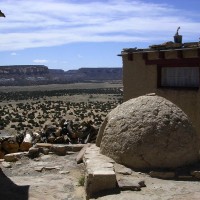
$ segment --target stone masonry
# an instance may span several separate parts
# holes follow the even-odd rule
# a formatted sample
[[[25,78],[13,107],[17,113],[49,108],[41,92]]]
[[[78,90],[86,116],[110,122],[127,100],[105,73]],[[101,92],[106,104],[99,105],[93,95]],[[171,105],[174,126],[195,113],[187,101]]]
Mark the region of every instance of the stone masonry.
[[[83,160],[86,167],[85,178],[85,185],[86,195],[87,199],[88,199],[96,193],[99,192],[107,190],[115,189],[117,185],[116,175],[114,169],[113,160],[99,153],[99,147],[93,144],[94,145],[92,145],[86,149]]]

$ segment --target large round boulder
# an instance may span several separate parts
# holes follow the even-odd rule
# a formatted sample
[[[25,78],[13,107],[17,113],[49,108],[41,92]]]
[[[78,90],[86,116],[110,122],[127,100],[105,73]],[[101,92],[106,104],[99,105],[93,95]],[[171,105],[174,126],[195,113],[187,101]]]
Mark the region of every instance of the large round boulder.
[[[149,95],[141,96],[125,102],[114,109],[108,114],[99,131],[96,144],[100,147],[100,152],[105,155],[114,159],[118,163],[125,165],[132,168],[142,169],[163,168],[174,168],[194,163],[199,159],[197,142],[198,138],[196,132],[186,114],[181,109],[171,102],[162,97],[150,93]]]

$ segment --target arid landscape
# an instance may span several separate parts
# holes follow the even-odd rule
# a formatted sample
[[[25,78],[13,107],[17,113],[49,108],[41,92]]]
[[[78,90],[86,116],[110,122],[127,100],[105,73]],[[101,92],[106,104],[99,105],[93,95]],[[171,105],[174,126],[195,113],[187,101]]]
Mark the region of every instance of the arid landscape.
[[[17,162],[10,162],[10,166],[6,166],[5,163],[8,164],[8,162],[0,162],[1,169],[0,170],[0,199],[15,200],[38,200],[42,199],[47,200],[81,200],[85,199],[84,187],[82,187],[81,182],[84,175],[84,169],[83,164],[77,165],[75,160],[77,153],[69,154],[69,153],[65,156],[59,156],[52,154],[46,155],[42,154],[37,158],[31,159],[26,156],[21,157]]]
[[[114,108],[118,105],[122,103],[122,83],[106,83],[84,83],[57,85],[29,86],[19,87],[0,87],[0,93],[1,131],[0,137],[15,135],[28,132],[36,132],[43,129],[47,125],[59,126],[61,119],[70,120],[79,123],[90,121],[94,127],[99,128],[106,115]],[[75,143],[71,147],[58,144],[53,144],[54,152],[52,148],[48,149],[52,144],[47,144],[43,143],[43,148],[34,147],[28,152],[18,152],[15,157],[9,156],[5,159],[0,159],[0,195],[2,199],[15,200],[37,200],[41,199],[48,200],[77,200],[86,199],[86,195],[84,187],[85,167],[83,163],[77,164],[78,150],[73,150]],[[180,199],[184,200],[193,199],[199,199],[199,180],[190,181],[191,175],[185,174],[185,170],[176,180],[167,180],[156,178],[152,178],[148,173],[144,173],[130,169],[116,163],[115,170],[117,177],[119,176],[122,181],[120,188],[107,192],[103,192],[94,197],[94,199],[110,200],[111,199],[127,200],[132,199],[144,200],[148,199],[155,200],[161,199],[168,200],[173,200]],[[142,187],[141,191],[136,191],[132,188],[138,187],[136,180],[144,181],[146,187]],[[162,172],[161,175],[166,176],[171,175],[171,172]],[[15,160],[9,162],[7,158]],[[77,144],[81,146],[86,144]]]
[[[185,1],[171,0],[163,2],[156,0],[86,0],[82,1],[74,0],[23,0],[19,1],[9,0],[1,0],[0,15],[0,170],[0,200],[200,200],[200,86],[200,40],[198,31],[200,27],[200,17],[199,13],[200,1],[195,0]]]
[[[89,121],[91,120],[94,125],[99,127],[108,112],[122,102],[122,91],[121,93],[122,83],[115,82],[113,83],[81,83],[71,84],[51,85],[31,86],[1,87],[0,90],[0,126],[2,134],[5,132],[13,134],[27,130],[36,131],[48,124],[59,124],[60,120]]]
[[[52,85],[4,87],[0,87],[0,127],[1,125],[0,137],[15,135],[22,133],[38,131],[42,129],[47,125],[51,124],[57,127],[62,119],[71,120],[78,123],[92,121],[92,124],[98,129],[108,112],[122,102],[122,83],[80,83],[74,84]],[[77,153],[67,152],[66,156],[59,156],[52,154],[46,155],[40,153],[39,158],[31,159],[26,156],[22,156],[17,162],[4,162],[2,158],[0,163],[1,169],[1,175],[0,183],[5,186],[0,189],[1,197],[5,199],[18,199],[22,200],[29,199],[78,199],[84,199],[85,195],[83,185],[84,169],[83,164],[77,165],[75,160]]]

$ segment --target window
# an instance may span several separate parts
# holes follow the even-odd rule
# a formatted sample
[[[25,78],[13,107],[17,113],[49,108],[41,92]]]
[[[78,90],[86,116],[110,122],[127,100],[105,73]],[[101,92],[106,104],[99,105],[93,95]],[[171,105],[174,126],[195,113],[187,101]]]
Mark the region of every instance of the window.
[[[158,71],[159,72],[158,76],[160,77],[158,80],[158,86],[163,87],[185,88],[199,88],[199,80],[200,82],[199,73],[199,67],[160,67]]]

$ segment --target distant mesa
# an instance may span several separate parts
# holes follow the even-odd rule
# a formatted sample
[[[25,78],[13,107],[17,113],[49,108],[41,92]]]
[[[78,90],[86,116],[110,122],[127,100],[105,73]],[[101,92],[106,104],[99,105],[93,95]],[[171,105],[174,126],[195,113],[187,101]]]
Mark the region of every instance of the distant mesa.
[[[81,68],[77,70],[73,70],[65,71],[61,69],[49,69],[47,66],[43,65],[11,65],[7,66],[0,66],[0,86],[17,85],[29,85],[46,84],[69,83],[78,82],[82,82],[101,81],[99,82],[114,80],[122,80],[122,68]]]
[[[0,66],[0,73],[1,77],[3,75],[12,75],[10,74],[19,75],[30,75],[43,74],[47,74],[48,72],[48,67],[47,67],[43,65],[12,65],[10,66]]]

